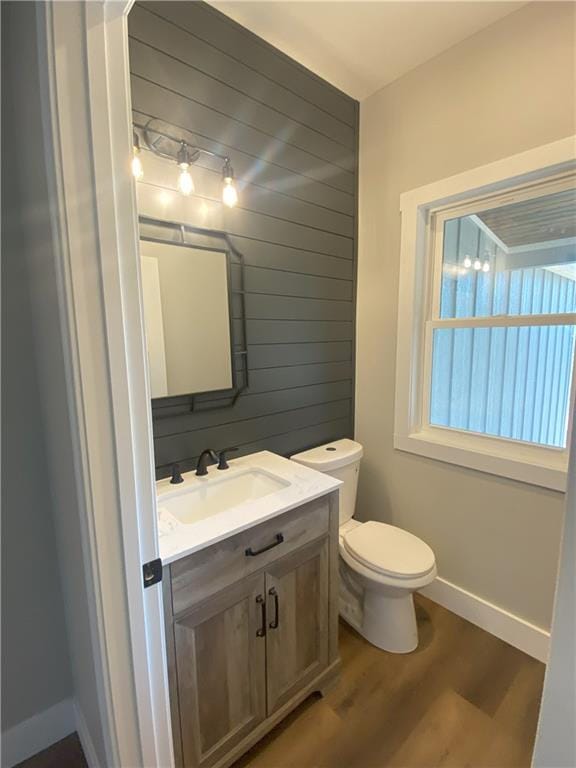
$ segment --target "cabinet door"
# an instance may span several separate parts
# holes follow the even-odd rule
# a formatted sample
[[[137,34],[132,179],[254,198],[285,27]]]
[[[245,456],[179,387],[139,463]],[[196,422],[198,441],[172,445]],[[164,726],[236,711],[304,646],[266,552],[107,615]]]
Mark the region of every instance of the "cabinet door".
[[[324,538],[304,547],[269,567],[266,572],[267,628],[267,689],[268,715],[272,713],[288,701],[304,687],[328,664],[328,623],[329,603],[328,580],[328,539]]]
[[[181,728],[183,761],[185,768],[202,768],[212,765],[241,740],[266,717],[265,688],[265,575],[257,575],[243,580],[183,615],[176,617],[174,623],[176,668]]]

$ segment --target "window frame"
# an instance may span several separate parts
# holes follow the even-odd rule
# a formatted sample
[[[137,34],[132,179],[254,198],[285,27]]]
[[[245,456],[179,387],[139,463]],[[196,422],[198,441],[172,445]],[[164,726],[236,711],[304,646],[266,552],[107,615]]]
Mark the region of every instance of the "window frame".
[[[566,138],[402,194],[400,199],[401,219],[401,255],[398,318],[394,447],[400,450],[562,492],[566,489],[568,450],[429,424],[429,401],[432,359],[432,334],[434,328],[571,324],[576,321],[576,313],[561,315],[520,315],[467,318],[440,318],[440,292],[443,252],[443,223],[446,219],[478,212],[483,200],[488,199],[490,208],[533,197],[542,196],[541,185],[545,182],[547,195],[554,193],[547,186],[562,183],[565,176],[576,171],[576,137]],[[568,439],[569,443],[576,381],[573,375]]]

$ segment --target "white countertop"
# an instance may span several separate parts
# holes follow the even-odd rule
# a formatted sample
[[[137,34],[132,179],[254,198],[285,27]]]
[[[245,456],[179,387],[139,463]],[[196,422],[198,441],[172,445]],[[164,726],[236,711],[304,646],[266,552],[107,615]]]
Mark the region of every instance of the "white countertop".
[[[341,481],[328,475],[313,470],[268,451],[264,451],[229,461],[229,469],[221,472],[214,466],[209,467],[207,476],[197,477],[194,471],[183,474],[184,483],[172,486],[168,477],[156,483],[159,518],[159,545],[161,562],[166,565],[242,531],[336,490],[342,485]],[[257,499],[247,501],[218,514],[190,524],[184,524],[172,518],[168,520],[162,513],[162,499],[195,487],[201,487],[211,480],[224,476],[229,477],[249,469],[261,469],[291,484],[286,487]]]

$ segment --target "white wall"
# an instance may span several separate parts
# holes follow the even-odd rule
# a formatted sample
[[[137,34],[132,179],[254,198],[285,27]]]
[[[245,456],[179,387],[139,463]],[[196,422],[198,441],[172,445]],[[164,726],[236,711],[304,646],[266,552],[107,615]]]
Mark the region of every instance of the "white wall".
[[[19,216],[18,155],[12,151],[18,140],[18,127],[12,118],[18,78],[14,67],[22,60],[11,43],[13,5],[2,4],[2,374],[2,733],[12,733],[20,724],[66,700],[73,691],[64,618],[64,607],[59,575],[48,469],[35,356],[29,278],[24,252],[22,221]],[[3,765],[7,764],[12,746],[10,737],[3,740]]]
[[[19,200],[16,169],[17,155],[7,150],[15,139],[11,107],[12,100],[11,85],[17,85],[16,79],[10,83],[3,81],[2,96],[2,432],[2,734],[67,699],[73,691],[64,618],[64,607],[59,575],[49,478],[34,347],[29,280],[22,242],[23,232],[17,208]],[[9,44],[4,36],[9,29],[10,6],[2,4],[2,74],[9,78],[13,72]],[[3,740],[3,766],[9,763],[10,737]]]
[[[9,549],[11,625],[5,629],[11,637],[5,661],[14,677],[8,691],[8,726],[20,718],[40,713],[40,717],[13,728],[5,764],[10,766],[62,737],[62,717],[51,708],[44,718],[45,708],[67,696],[74,697],[67,710],[68,733],[78,727],[92,765],[106,765],[106,751],[100,695],[101,686],[95,664],[98,657],[93,644],[92,617],[97,602],[86,575],[75,467],[78,458],[72,438],[55,259],[52,248],[51,203],[47,167],[51,159],[44,146],[47,116],[41,99],[38,45],[42,37],[36,26],[43,13],[39,3],[2,3],[3,41],[3,69],[2,114],[11,133],[3,160],[13,161],[7,200],[16,211],[12,217],[17,251],[9,251],[10,282],[7,287],[11,303],[23,302],[13,309],[11,349],[24,345],[12,359],[23,368],[10,371],[15,412],[23,417],[20,429],[28,432],[13,435],[14,454],[9,456],[13,473],[12,505],[6,508],[12,522],[3,529],[3,545]],[[76,27],[70,38],[71,77],[77,78],[82,62],[74,48],[81,41],[82,6],[78,3],[55,4],[59,13],[67,13]],[[30,412],[25,417],[23,397],[30,403]],[[55,533],[47,515],[53,510]],[[63,599],[56,582],[60,571]],[[21,685],[20,700],[15,695],[17,687]],[[21,321],[21,334],[13,326]],[[15,503],[20,492],[22,508]],[[19,387],[21,401],[13,395]]]
[[[549,629],[564,505],[564,495],[397,451],[392,448],[400,230],[399,197],[402,192],[575,133],[574,27],[576,7],[567,3],[531,3],[406,75],[365,100],[361,106],[360,207],[357,346],[356,437],[366,448],[359,488],[359,516],[395,523],[424,538],[435,549],[441,577],[539,626]]]

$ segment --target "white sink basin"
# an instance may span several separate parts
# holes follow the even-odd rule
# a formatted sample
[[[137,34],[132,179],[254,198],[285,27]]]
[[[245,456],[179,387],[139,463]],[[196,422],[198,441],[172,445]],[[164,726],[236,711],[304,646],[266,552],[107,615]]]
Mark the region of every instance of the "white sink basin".
[[[181,523],[191,524],[224,512],[245,502],[257,499],[288,487],[291,483],[262,470],[253,468],[227,477],[208,478],[200,484],[164,495],[159,501],[160,514],[164,510]]]

